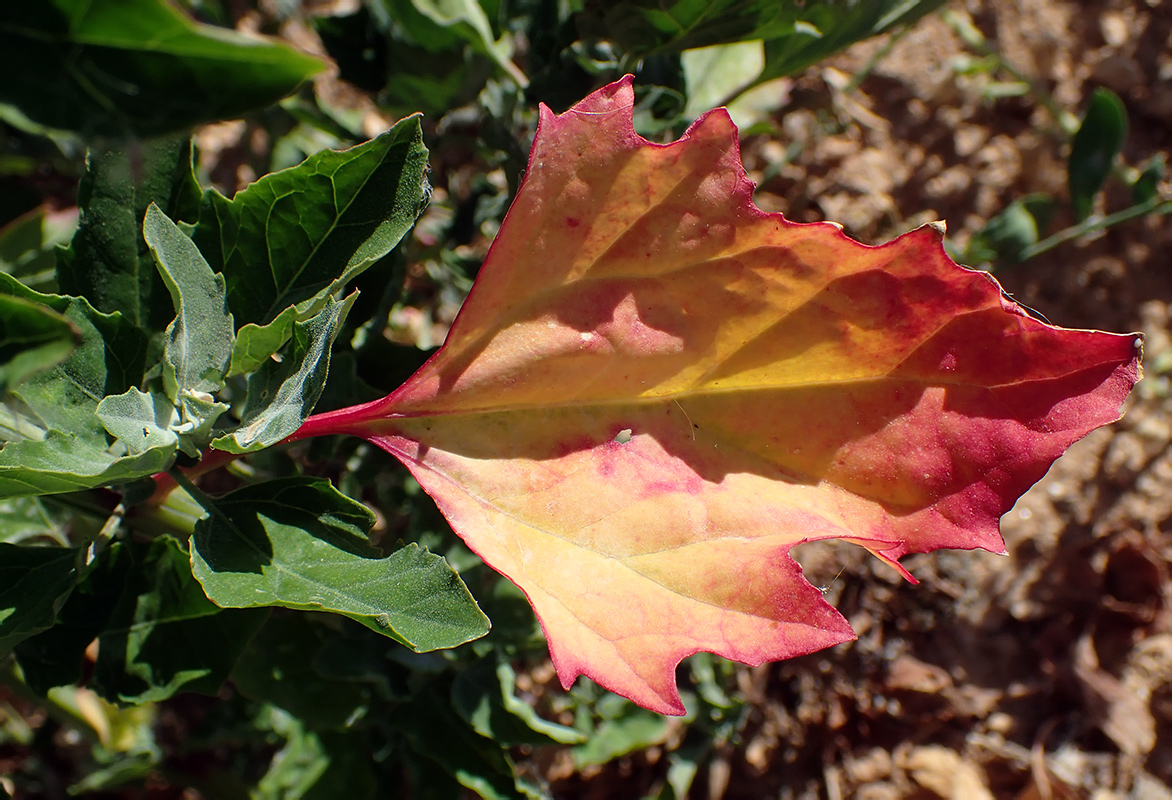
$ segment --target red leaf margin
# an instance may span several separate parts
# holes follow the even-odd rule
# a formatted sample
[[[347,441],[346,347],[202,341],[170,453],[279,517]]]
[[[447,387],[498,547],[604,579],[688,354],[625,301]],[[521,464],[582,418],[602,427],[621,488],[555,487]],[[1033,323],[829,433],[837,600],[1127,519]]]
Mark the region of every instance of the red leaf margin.
[[[962,440],[937,450],[967,452],[986,471],[960,491],[911,513],[885,521],[880,532],[861,514],[857,538],[840,536],[863,546],[914,581],[897,561],[904,555],[947,547],[1005,552],[997,521],[1073,442],[1098,427],[1118,419],[1123,402],[1140,375],[1141,335],[1063,329],[1037,320],[1005,294],[991,275],[957,266],[944,253],[940,229],[927,225],[877,247],[858,244],[832,223],[797,224],[758,209],[752,202],[753,187],[741,164],[737,131],[723,108],[700,117],[678,141],[664,146],[649,142],[634,132],[632,76],[600,89],[560,116],[542,105],[528,173],[444,346],[410,380],[383,400],[312,417],[291,439],[330,433],[348,433],[369,439],[398,457],[433,496],[460,536],[469,537],[457,521],[461,514],[433,478],[422,454],[428,448],[397,431],[394,420],[423,415],[461,399],[446,394],[445,370],[452,370],[452,349],[485,315],[484,309],[502,309],[525,275],[509,277],[507,253],[524,247],[524,240],[506,238],[534,217],[532,193],[546,164],[565,157],[558,138],[588,117],[606,121],[607,133],[627,148],[679,148],[711,145],[721,168],[730,208],[747,219],[773,222],[786,236],[802,230],[843,252],[893,262],[914,253],[908,261],[965,298],[981,332],[997,332],[1012,349],[985,338],[973,339],[971,324],[944,326],[898,366],[900,376],[951,386],[910,411],[898,430],[887,430],[883,446],[893,452],[935,428],[917,424],[918,415],[972,414]],[[561,682],[567,689],[580,673],[659,712],[684,713],[676,687],[659,686],[653,692],[613,674],[602,674],[586,655],[559,645],[540,613]],[[849,626],[810,584],[800,581],[799,595],[824,632],[805,653],[854,638]],[[767,650],[748,647],[727,655],[753,664],[771,660]],[[773,565],[773,579],[800,578],[800,568],[785,558]],[[987,419],[991,397],[1005,410],[1004,419]],[[924,473],[949,474],[951,464],[936,464]],[[978,388],[967,393],[962,378]],[[1007,432],[1005,419],[1019,424]]]

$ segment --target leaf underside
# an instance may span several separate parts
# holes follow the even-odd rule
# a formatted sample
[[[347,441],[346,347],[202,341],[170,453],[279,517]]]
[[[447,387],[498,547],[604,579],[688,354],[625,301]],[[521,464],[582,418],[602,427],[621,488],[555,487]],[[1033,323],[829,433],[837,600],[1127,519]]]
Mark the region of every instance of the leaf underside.
[[[737,131],[723,109],[702,116],[675,144],[653,145],[634,133],[630,77],[597,91],[561,116],[543,107],[527,176],[444,347],[400,389],[383,400],[311,419],[299,435],[343,431],[366,437],[402,459],[470,547],[525,591],[540,618],[564,686],[581,673],[655,711],[683,713],[673,670],[682,657],[704,650],[753,665],[806,653],[854,638],[849,625],[804,578],[789,553],[797,543],[830,538],[853,540],[897,568],[901,555],[947,547],[1003,551],[997,520],[1073,441],[1118,417],[1120,406],[1138,376],[1139,336],[1059,329],[1030,317],[986,274],[960,268],[946,257],[937,228],[926,226],[879,247],[862,246],[828,223],[797,224],[757,209],[738,154]]]

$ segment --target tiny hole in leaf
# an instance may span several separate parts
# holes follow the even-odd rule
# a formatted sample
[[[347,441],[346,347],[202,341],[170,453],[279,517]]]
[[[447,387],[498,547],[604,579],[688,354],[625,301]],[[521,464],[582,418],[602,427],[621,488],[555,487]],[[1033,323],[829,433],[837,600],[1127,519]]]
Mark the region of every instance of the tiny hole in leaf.
[[[628,429],[622,429],[615,437],[613,441],[619,444],[627,444],[632,438],[632,429],[626,428]]]

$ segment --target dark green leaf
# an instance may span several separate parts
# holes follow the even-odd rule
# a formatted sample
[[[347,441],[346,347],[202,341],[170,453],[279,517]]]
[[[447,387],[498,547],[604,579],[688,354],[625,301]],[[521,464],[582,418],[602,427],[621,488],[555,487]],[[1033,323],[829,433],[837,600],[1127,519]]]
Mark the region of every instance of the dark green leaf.
[[[617,695],[604,695],[596,705],[596,709],[603,718],[587,741],[583,744],[573,749],[574,763],[580,769],[587,766],[603,764],[624,754],[664,742],[671,730],[664,716],[646,710]]]
[[[131,548],[120,542],[114,542],[97,556],[74,591],[70,595],[58,614],[57,624],[17,645],[14,652],[29,687],[42,696],[52,687],[79,683],[83,676],[83,661],[85,650],[106,627],[115,608],[129,581],[134,564]]]
[[[289,712],[315,730],[339,728],[363,714],[367,703],[367,695],[353,682],[327,680],[313,668],[314,656],[323,647],[319,626],[313,624],[307,615],[277,613],[272,615],[241,654],[232,673],[232,682],[242,694],[251,699],[272,704]]]
[[[325,66],[321,62],[281,44],[245,37],[232,31],[195,24],[164,0],[42,0],[34,3],[3,3],[0,13],[0,102],[16,105],[30,120],[52,128],[78,131],[87,136],[158,135],[214,120],[236,117],[275,102]]]
[[[489,624],[462,582],[442,558],[410,544],[384,559],[367,544],[366,535],[375,518],[365,506],[341,494],[327,481],[304,477],[293,477],[242,488],[216,501],[214,513],[198,522],[193,540],[192,561],[195,574],[212,600],[221,606],[239,608],[274,606],[341,613],[420,652],[460,645],[485,634]]]
[[[1053,199],[1048,195],[1039,193],[1020,198],[1014,201],[1001,212],[989,220],[984,227],[973,236],[961,260],[972,265],[991,263],[1015,264],[1023,260],[1026,250],[1036,243],[1053,209]]]
[[[58,611],[77,581],[79,550],[71,548],[22,546],[9,544],[0,544],[0,656],[7,654],[18,643],[53,626]]]
[[[163,368],[163,381],[169,397],[178,405],[184,398],[217,391],[222,387],[233,345],[233,318],[227,308],[224,277],[213,272],[192,241],[153,203],[145,213],[144,236],[172,299],[177,317],[167,326]]]
[[[411,702],[402,706],[390,723],[404,735],[412,749],[435,762],[461,785],[490,800],[503,800],[524,797],[513,778],[513,766],[499,744],[478,734],[453,711],[443,698],[428,690],[419,692]]]
[[[62,315],[43,304],[11,295],[0,294],[0,395],[10,386],[20,384],[32,375],[54,367],[74,350],[80,338],[80,332]]]
[[[136,704],[164,699],[182,690],[213,694],[219,690],[243,648],[268,615],[262,611],[222,610],[206,598],[198,582],[192,577],[188,553],[181,543],[168,536],[161,536],[136,556],[141,559],[133,570],[108,627],[99,635],[99,658],[95,672],[96,688],[109,699]]]
[[[149,332],[162,331],[172,317],[165,288],[143,237],[143,218],[151,203],[159,205],[171,218],[194,221],[198,214],[199,188],[192,170],[191,142],[184,136],[145,142],[130,142],[119,148],[93,148],[87,158],[87,172],[80,185],[78,201],[81,212],[79,227],[69,248],[58,253],[58,282],[63,292],[87,298],[99,311],[123,313],[131,322]]]
[[[423,202],[427,153],[417,116],[402,121],[376,139],[346,151],[322,151],[293,168],[265,176],[229,200],[214,191],[206,193],[193,238],[215,271],[222,272],[227,282],[228,302],[237,324],[266,324],[276,319],[291,305],[298,304],[298,318],[304,319],[320,310],[328,297],[389,252],[412,226]],[[281,346],[280,336],[272,336],[267,344]],[[250,356],[255,363],[262,354],[252,347]]]
[[[881,34],[901,25],[909,25],[942,5],[945,0],[872,0],[868,2],[854,2],[847,4],[816,2],[803,3],[796,16],[793,30],[785,35],[765,38],[765,67],[756,83],[786,76],[794,75],[859,41]],[[791,7],[797,4],[788,0],[784,6]]]
[[[255,800],[332,800],[339,798],[358,800],[373,796],[377,784],[371,767],[372,757],[362,747],[362,740],[355,735],[320,733],[307,729],[302,720],[274,709],[270,714],[270,728],[285,739],[285,744],[273,757],[268,770],[250,796]]]
[[[1159,184],[1164,178],[1166,174],[1166,156],[1162,153],[1157,153],[1146,165],[1132,185],[1132,200],[1137,204],[1153,201],[1159,195]]]
[[[1122,148],[1127,132],[1127,112],[1119,96],[1107,89],[1099,88],[1095,90],[1081,124],[1074,137],[1068,162],[1068,176],[1071,199],[1078,221],[1085,219],[1093,208],[1094,198],[1111,172],[1116,157]]]
[[[291,351],[281,363],[268,359],[249,381],[241,428],[212,442],[212,447],[238,453],[262,449],[278,442],[295,432],[310,414],[322,393],[329,370],[331,348],[345,318],[357,295],[353,293],[340,303],[328,299],[326,308],[306,322],[295,324]]]
[[[883,32],[899,24],[909,24],[942,4],[943,0],[877,0],[848,3],[802,2],[798,0],[716,0],[700,3],[689,0],[623,0],[619,2],[592,1],[576,19],[583,36],[609,40],[640,56],[663,51],[677,52],[693,48],[763,39],[766,44],[766,66],[758,81],[793,74],[855,42]]]
[[[55,368],[38,374],[8,392],[0,404],[0,441],[6,442],[0,452],[0,497],[58,493],[130,480],[165,469],[170,458],[166,451],[155,449],[136,456],[109,447],[106,432],[96,414],[99,401],[106,395],[122,394],[142,379],[147,343],[144,334],[118,314],[99,314],[83,299],[36,293],[0,272],[0,294],[38,302],[63,315],[81,334],[81,345]]]
[[[514,695],[516,674],[506,660],[491,655],[481,659],[459,675],[452,687],[452,705],[460,716],[471,725],[476,732],[506,747],[521,745],[579,744],[586,738],[577,730],[550,722],[540,717],[530,705]]]

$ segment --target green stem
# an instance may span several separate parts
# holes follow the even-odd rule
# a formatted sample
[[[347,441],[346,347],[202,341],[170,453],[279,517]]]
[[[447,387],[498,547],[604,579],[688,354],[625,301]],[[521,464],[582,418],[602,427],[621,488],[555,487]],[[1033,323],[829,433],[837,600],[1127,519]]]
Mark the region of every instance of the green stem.
[[[995,59],[998,66],[1016,80],[1027,85],[1034,96],[1048,111],[1060,127],[1067,138],[1071,138],[1078,130],[1079,122],[1075,116],[1061,107],[1043,85],[1035,78],[1019,70],[1004,58],[997,49],[993,47],[967,16],[952,9],[944,9],[941,13],[942,18],[965,45],[982,55]]]
[[[1082,222],[1062,230],[1024,249],[1019,260],[1024,261],[1048,251],[1064,243],[1098,231],[1105,230],[1116,225],[1150,214],[1158,215],[1172,213],[1172,199],[1165,199],[1157,197],[1106,216],[1090,217]]]

